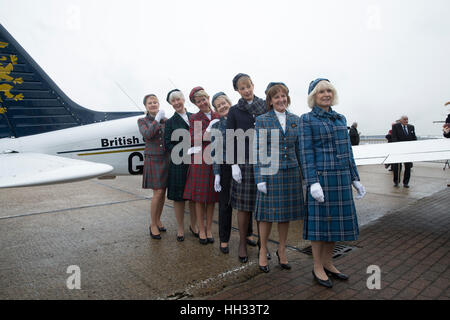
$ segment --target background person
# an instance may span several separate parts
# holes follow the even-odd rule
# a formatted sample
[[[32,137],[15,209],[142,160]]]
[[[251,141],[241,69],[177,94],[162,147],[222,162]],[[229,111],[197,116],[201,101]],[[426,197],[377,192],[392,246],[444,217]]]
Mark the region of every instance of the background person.
[[[444,137],[449,138],[450,138],[450,115],[449,113],[446,119],[445,124],[443,126],[443,133]],[[448,102],[444,104],[446,105],[444,106],[449,106],[450,104],[450,102]]]
[[[164,139],[166,147],[170,160],[168,174],[168,185],[167,198],[173,200],[175,213],[177,222],[177,241],[184,241],[184,231],[185,199],[183,198],[184,188],[186,181],[189,164],[182,163],[180,164],[175,164],[172,159],[171,152],[176,145],[182,142],[181,138],[177,141],[172,141],[171,137],[173,132],[178,129],[189,130],[189,120],[193,113],[187,112],[184,105],[185,99],[183,94],[179,89],[174,89],[169,92],[166,99],[172,106],[174,108],[175,112],[171,118],[166,123]],[[189,200],[190,230],[194,236],[198,237],[197,219],[195,209],[195,204]],[[179,158],[183,156],[180,150]]]
[[[359,145],[360,141],[360,134],[357,130],[357,122],[354,122],[350,128],[349,130],[349,134],[352,147],[354,145]]]
[[[394,124],[399,122],[399,120],[395,120],[397,121],[391,125],[391,129],[388,130],[388,132],[385,137],[388,143],[391,143],[392,141],[392,127]],[[392,169],[392,165],[390,164],[385,164],[385,168],[387,169],[389,168],[388,172],[389,171],[393,171]]]
[[[308,113],[302,115],[300,119],[300,156],[302,171],[307,188],[307,212],[304,223],[303,238],[311,241],[314,262],[313,277],[319,284],[331,288],[332,283],[328,275],[344,280],[348,279],[347,275],[341,273],[333,264],[332,257],[336,241],[352,241],[357,239],[359,232],[356,211],[353,199],[352,184],[358,192],[357,198],[362,198],[365,194],[364,188],[359,181],[359,177],[351,146],[345,117],[331,108],[339,102],[335,87],[326,79],[320,78],[311,82],[308,91],[308,105],[312,110]]]
[[[138,119],[138,124],[139,130],[143,137],[146,145],[144,153],[145,157],[144,162],[142,187],[145,189],[153,189],[153,194],[150,209],[151,217],[151,221],[149,229],[152,239],[161,239],[160,231],[166,231],[160,220],[165,200],[165,193],[167,185],[168,175],[168,164],[169,160],[165,148],[163,139],[166,119],[163,110],[160,110],[160,105],[157,97],[153,93],[145,96],[143,102],[147,111],[146,117]]]
[[[400,122],[393,125],[392,128],[392,142],[411,141],[417,140],[414,127],[413,125],[408,124],[408,118],[405,114],[400,118]],[[395,188],[396,186],[397,188],[401,178],[402,164],[400,163],[393,163],[392,166],[394,177],[393,179]],[[403,180],[403,185],[405,188],[409,188],[410,173],[413,165],[411,161],[405,164],[405,168]]]
[[[291,269],[286,256],[286,245],[290,221],[302,219],[305,210],[303,201],[302,180],[300,169],[299,140],[299,130],[300,118],[286,110],[290,103],[289,90],[285,84],[270,82],[266,90],[266,104],[269,111],[262,115],[256,117],[256,139],[255,144],[258,160],[254,167],[256,184],[258,190],[256,199],[255,218],[259,223],[260,238],[259,267],[262,272],[270,272],[267,257],[267,243],[271,230],[273,221],[278,223],[279,243],[277,254],[279,265],[284,269]],[[260,160],[259,153],[262,149],[265,156],[275,142],[279,147],[277,171],[266,174],[262,172],[274,163],[263,165]],[[265,130],[268,134],[267,144],[260,146],[260,130]],[[278,130],[279,134],[276,142],[273,135],[273,130]]]

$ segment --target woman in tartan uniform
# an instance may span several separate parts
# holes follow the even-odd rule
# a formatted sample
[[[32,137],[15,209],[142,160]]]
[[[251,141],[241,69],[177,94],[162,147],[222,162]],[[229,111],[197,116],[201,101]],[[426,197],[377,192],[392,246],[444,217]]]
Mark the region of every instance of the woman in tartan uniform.
[[[230,203],[230,197],[232,177],[231,168],[230,164],[226,164],[226,135],[227,115],[232,104],[231,101],[226,94],[222,92],[217,92],[212,99],[212,104],[221,117],[219,122],[213,124],[211,128],[220,131],[223,145],[221,162],[217,164],[217,159],[213,158],[213,172],[215,176],[215,180],[214,185],[216,192],[219,192],[219,226],[220,250],[225,254],[229,252],[228,243],[230,239],[232,223],[232,207]],[[253,234],[252,224],[249,223],[248,228],[247,237],[248,243],[254,242],[251,238]],[[215,144],[215,136],[211,135],[211,143]]]
[[[144,155],[145,155],[143,173],[143,188],[149,189],[153,189],[153,196],[151,202],[151,221],[149,229],[153,239],[161,239],[160,231],[165,231],[160,219],[165,201],[165,193],[167,185],[168,173],[168,156],[166,152],[163,139],[165,127],[165,121],[168,119],[164,117],[164,111],[159,109],[159,101],[155,95],[151,94],[144,97],[144,103],[147,113],[146,117],[138,119],[138,127],[146,144]]]
[[[190,118],[190,133],[193,153],[191,163],[189,167],[183,198],[195,201],[195,206],[199,231],[199,240],[201,244],[213,243],[214,239],[212,235],[212,221],[215,202],[218,202],[218,194],[214,189],[214,175],[212,169],[212,164],[207,164],[205,160],[210,163],[212,163],[210,154],[204,153],[205,149],[210,143],[210,139],[203,139],[203,136],[210,123],[219,121],[219,115],[212,111],[209,100],[209,96],[202,87],[196,87],[191,90],[190,96],[190,100],[201,110]],[[206,227],[203,223],[206,214]]]
[[[185,101],[183,93],[179,89],[174,89],[169,92],[166,99],[169,104],[171,104],[175,111],[173,115],[166,123],[164,139],[167,151],[170,158],[168,174],[168,189],[167,196],[169,200],[173,200],[175,213],[177,222],[177,241],[184,241],[184,226],[185,204],[185,200],[183,196],[189,164],[185,163],[175,164],[173,160],[177,157],[183,158],[182,149],[178,155],[171,155],[172,151],[178,144],[182,142],[182,136],[177,140],[172,140],[172,134],[176,129],[189,130],[189,120],[192,116],[192,113],[187,112],[184,105]],[[198,237],[198,230],[195,209],[195,204],[189,200],[190,230],[194,236]]]
[[[281,267],[285,269],[291,268],[287,261],[285,249],[290,221],[298,220],[303,218],[304,210],[300,165],[299,146],[299,130],[300,118],[286,110],[290,103],[289,91],[284,83],[276,83],[270,82],[266,90],[266,102],[269,112],[257,117],[255,128],[256,136],[254,157],[259,159],[254,166],[255,180],[258,190],[256,198],[255,218],[259,223],[261,246],[259,254],[259,268],[264,272],[269,272],[267,257],[267,242],[273,222],[278,222],[279,242],[277,254]],[[270,162],[266,164],[262,162],[261,157],[267,157]],[[272,153],[271,148],[276,148],[276,154]],[[279,136],[274,136],[275,132]],[[266,136],[267,140],[262,138]]]
[[[308,92],[308,104],[312,110],[308,113],[301,116],[300,125],[300,158],[302,171],[307,188],[307,214],[305,218],[303,234],[304,239],[311,240],[314,260],[313,276],[318,283],[330,288],[332,284],[327,275],[343,280],[349,279],[346,275],[340,273],[332,263],[332,254],[336,241],[351,241],[357,239],[359,231],[352,190],[352,183],[358,193],[357,198],[364,196],[365,192],[364,188],[359,181],[359,177],[353,155],[345,117],[335,112],[331,107],[337,104],[337,93],[334,87],[327,79],[320,78],[311,82]]]
[[[252,146],[253,132],[251,135],[245,138],[245,152],[242,154],[238,154],[238,141],[236,137],[234,140],[234,161],[232,165],[231,200],[231,205],[233,209],[237,210],[237,215],[240,235],[239,256],[239,260],[243,263],[248,262],[247,248],[247,244],[256,245],[253,241],[249,241],[247,232],[249,227],[252,223],[252,214],[255,208],[256,192],[257,191],[255,182],[253,165],[250,160],[250,155],[253,149]],[[241,96],[237,104],[229,109],[227,121],[227,129],[232,129],[235,133],[239,128],[245,133],[247,130],[255,128],[256,117],[267,112],[266,105],[264,100],[255,96],[253,83],[249,76],[240,72],[233,79],[233,87]]]

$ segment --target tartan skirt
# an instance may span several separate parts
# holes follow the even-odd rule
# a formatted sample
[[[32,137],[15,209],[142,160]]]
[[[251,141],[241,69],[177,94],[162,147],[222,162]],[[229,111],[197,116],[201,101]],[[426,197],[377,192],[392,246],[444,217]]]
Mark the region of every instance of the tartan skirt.
[[[325,201],[322,203],[317,202],[310,194],[310,187],[307,188],[307,213],[304,220],[303,238],[308,240],[332,242],[341,241],[352,241],[358,239],[359,231],[357,217],[353,198],[352,185],[352,177],[349,169],[345,170],[321,171],[317,172],[324,195]]]
[[[147,189],[163,189],[167,187],[168,181],[168,172],[169,160],[167,155],[145,155],[144,162],[143,175],[142,188]]]
[[[175,164],[171,161],[169,165],[168,176],[168,180],[167,199],[175,201],[186,201],[183,197],[189,165],[187,164]]]
[[[288,222],[302,219],[306,210],[304,204],[300,170],[299,166],[294,168],[279,169],[277,174],[264,176],[265,182],[266,180],[267,194],[257,191],[255,213],[255,220],[266,222]]]
[[[189,200],[196,202],[207,203],[213,203],[218,202],[219,197],[219,193],[215,192],[214,185],[214,181],[215,177],[213,173],[212,165],[204,164],[190,164],[189,166],[183,198]]]
[[[241,211],[252,212],[255,210],[256,196],[257,188],[255,183],[254,174],[254,169],[252,164],[239,164],[240,169],[241,171],[242,179],[241,183],[237,183],[232,177],[231,190],[231,205],[233,209]]]

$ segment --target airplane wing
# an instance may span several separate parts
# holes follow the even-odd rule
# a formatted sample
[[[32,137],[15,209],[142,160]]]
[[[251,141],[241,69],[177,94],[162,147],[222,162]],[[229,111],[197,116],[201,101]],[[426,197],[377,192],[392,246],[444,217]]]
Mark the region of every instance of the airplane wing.
[[[422,140],[402,142],[376,144],[353,146],[354,159],[357,165],[389,164],[394,163],[414,162],[427,161],[446,160],[450,159],[450,139],[431,139],[429,140]]]
[[[0,155],[0,188],[32,186],[59,183],[70,182],[88,179],[106,174],[113,170],[112,166],[105,164],[91,162],[38,153],[4,153]]]

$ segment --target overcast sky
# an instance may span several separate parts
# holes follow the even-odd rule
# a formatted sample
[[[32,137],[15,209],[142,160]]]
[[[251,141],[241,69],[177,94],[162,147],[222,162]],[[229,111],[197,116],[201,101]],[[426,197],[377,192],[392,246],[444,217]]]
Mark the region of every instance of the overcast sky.
[[[264,91],[269,81],[282,81],[290,88],[291,112],[300,115],[309,111],[306,101],[308,83],[319,76],[329,78],[337,89],[341,101],[334,110],[345,115],[350,123],[356,120],[363,135],[385,134],[394,120],[406,113],[419,135],[441,135],[442,124],[433,124],[433,121],[444,120],[450,109],[443,104],[450,99],[450,0],[323,0],[319,1],[279,0],[220,0],[166,0],[162,1],[134,0],[123,1],[109,0],[0,0],[0,22],[73,100],[86,107],[101,111],[143,110],[142,99],[145,94],[154,93],[160,98],[161,106],[169,116],[174,110],[165,101],[167,92],[175,87],[181,89],[186,97],[194,86],[202,85],[211,96],[218,91],[225,91],[235,104],[240,96],[232,88],[232,78],[239,72],[248,73],[253,79],[256,95],[264,99]],[[187,100],[186,105],[189,111],[198,112],[197,108]]]

